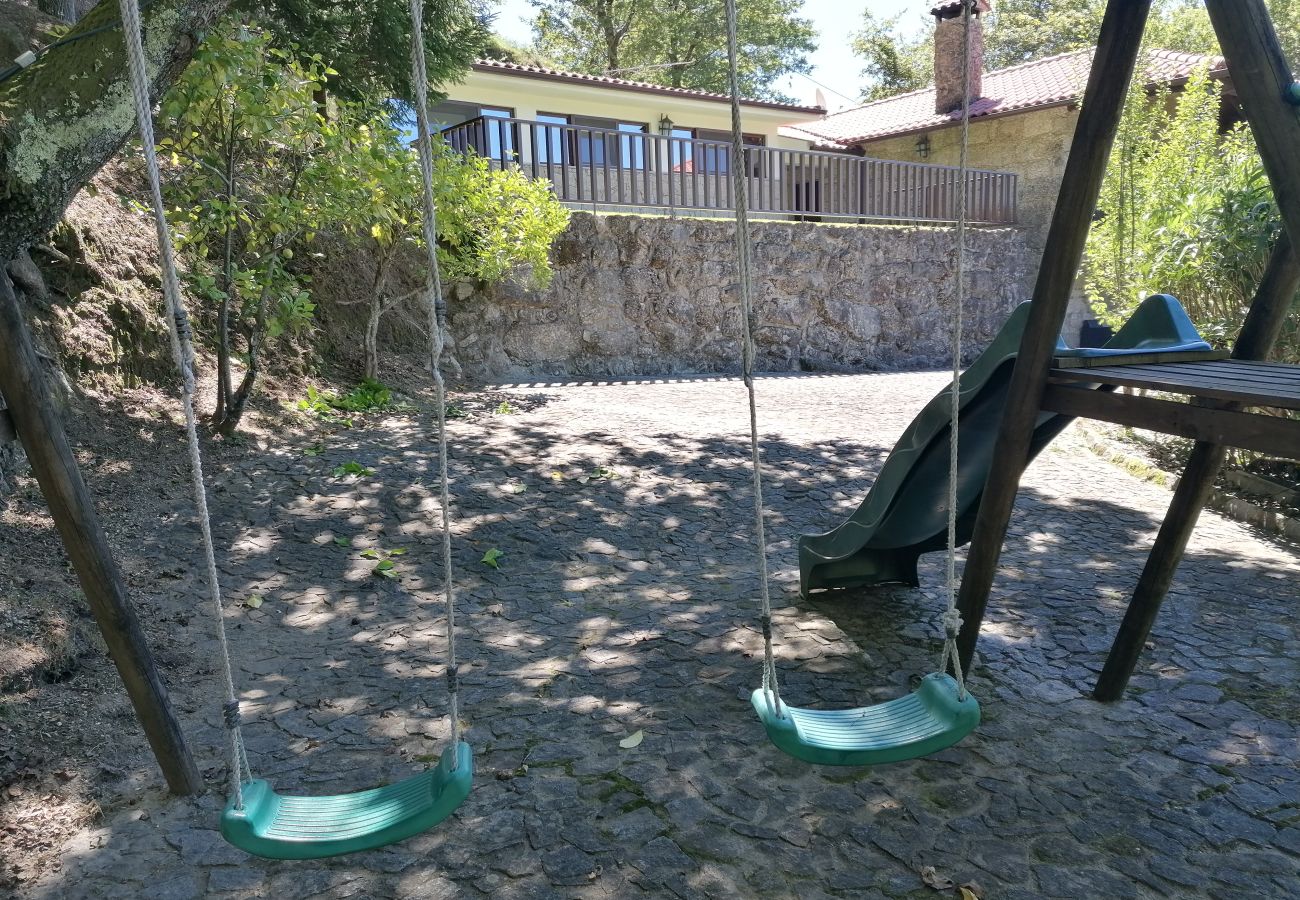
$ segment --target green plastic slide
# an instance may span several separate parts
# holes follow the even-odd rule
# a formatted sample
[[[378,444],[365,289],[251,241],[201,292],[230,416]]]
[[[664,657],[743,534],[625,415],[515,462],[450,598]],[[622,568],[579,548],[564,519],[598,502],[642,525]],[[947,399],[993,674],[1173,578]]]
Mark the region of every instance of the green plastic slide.
[[[921,554],[946,547],[950,404],[950,391],[947,387],[925,406],[894,447],[871,490],[853,515],[833,531],[799,538],[800,586],[804,597],[814,590],[888,583],[918,584],[917,561]],[[987,474],[1014,364],[1029,311],[1028,302],[1018,306],[990,345],[960,378],[960,413],[958,474],[958,544],[969,542]],[[1058,356],[1117,356],[1157,352],[1202,352],[1212,349],[1201,338],[1178,301],[1168,294],[1149,297],[1104,347],[1072,350],[1058,341]],[[1031,459],[1069,424],[1071,417],[1049,413],[1039,414],[1031,444]]]

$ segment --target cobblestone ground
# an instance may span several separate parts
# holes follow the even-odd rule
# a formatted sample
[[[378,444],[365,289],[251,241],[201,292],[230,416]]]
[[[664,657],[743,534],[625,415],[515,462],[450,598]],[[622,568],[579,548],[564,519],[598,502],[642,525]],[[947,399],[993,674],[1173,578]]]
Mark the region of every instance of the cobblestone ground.
[[[519,387],[550,399],[530,412],[453,424],[464,709],[477,764],[476,788],[456,815],[433,832],[381,851],[312,863],[258,861],[224,844],[213,830],[219,803],[147,795],[137,807],[114,812],[66,850],[64,871],[32,892],[39,897],[708,897],[930,897],[920,867],[978,886],[982,898],[1300,897],[1300,727],[1299,561],[1294,551],[1207,512],[1125,701],[1106,707],[1086,699],[1169,495],[1089,455],[1067,434],[1031,468],[1019,501],[971,684],[986,714],[981,728],[957,747],[926,760],[870,769],[808,767],[768,745],[746,699],[760,673],[741,385],[733,380]],[[438,558],[428,521],[434,492],[428,435],[408,418],[344,434],[312,458],[293,448],[251,456],[212,477],[233,644],[254,770],[285,789],[327,793],[396,780],[440,750],[445,731]],[[942,555],[924,560],[921,590],[879,589],[808,605],[797,601],[794,541],[798,531],[830,528],[856,505],[898,434],[945,378],[932,374],[765,378],[759,384],[767,456],[779,656],[787,698],[801,705],[861,704],[899,695],[936,661]],[[211,653],[192,523],[181,511],[158,528],[158,550],[178,559],[166,590],[192,613],[182,626],[200,652]],[[186,721],[214,778],[221,774],[215,696]],[[365,549],[395,550],[396,581],[372,579]],[[331,468],[352,459],[376,470],[368,479],[332,479]],[[215,662],[179,695],[216,683]],[[493,547],[503,552],[497,571],[478,562]],[[640,730],[644,742],[624,750],[618,741]]]

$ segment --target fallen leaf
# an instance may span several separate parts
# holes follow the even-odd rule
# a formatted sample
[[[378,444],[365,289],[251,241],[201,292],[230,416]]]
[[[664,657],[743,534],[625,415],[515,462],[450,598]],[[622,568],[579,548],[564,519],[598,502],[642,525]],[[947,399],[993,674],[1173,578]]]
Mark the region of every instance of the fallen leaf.
[[[244,602],[246,606],[252,609],[258,609],[263,605],[264,597],[259,594],[252,594]]]
[[[631,749],[640,745],[644,738],[644,730],[638,730],[618,743],[620,747],[626,749]]]
[[[553,471],[549,474],[551,478],[556,481],[561,481],[565,478],[562,473],[558,471]]]
[[[921,868],[919,873],[922,880],[927,886],[933,889],[941,891],[945,891],[953,889],[956,885],[952,879],[938,872],[934,866],[926,866]]]
[[[971,882],[958,886],[960,900],[982,900],[979,886],[975,883]]]
[[[500,568],[498,561],[504,554],[499,548],[492,548],[485,552],[480,562],[496,569]]]

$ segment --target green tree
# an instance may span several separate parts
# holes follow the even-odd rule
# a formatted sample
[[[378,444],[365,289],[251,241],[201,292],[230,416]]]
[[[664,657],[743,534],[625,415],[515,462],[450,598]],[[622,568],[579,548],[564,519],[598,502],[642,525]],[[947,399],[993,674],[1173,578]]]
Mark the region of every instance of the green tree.
[[[411,96],[409,55],[410,15],[407,0],[366,0],[360,3],[343,0],[235,0],[234,7],[269,32],[277,48],[290,52],[304,65],[318,55],[336,71],[326,79],[330,92],[345,100],[375,100],[392,97],[409,100]],[[424,31],[430,82],[435,85],[457,79],[487,45],[490,37],[490,16],[482,0],[426,0],[424,7]]]
[[[574,71],[613,75],[675,87],[721,92],[727,91],[725,6],[722,0],[667,0],[657,3],[633,3],[628,0],[532,0],[538,12],[534,25],[535,40],[540,50]],[[774,84],[786,75],[811,71],[807,55],[816,49],[815,32],[810,21],[799,16],[799,0],[754,0],[741,4],[738,11],[739,79],[742,92],[749,97],[790,101]]]
[[[900,15],[884,19],[865,9],[861,29],[852,35],[851,50],[866,63],[861,74],[868,80],[862,92],[863,99],[869,101],[927,87],[933,79],[933,37],[928,31],[909,37],[899,30]]]
[[[605,73],[622,70],[621,48],[635,25],[639,26],[646,18],[646,4],[631,0],[530,0],[537,12],[534,22],[534,42],[542,52],[555,58],[564,67],[578,72]]]
[[[164,100],[160,148],[173,163],[167,194],[180,249],[191,264],[187,273],[194,294],[216,304],[217,395],[213,423],[222,434],[234,433],[261,373],[267,343],[286,329],[304,327],[313,311],[308,292],[287,266],[296,249],[322,226],[344,184],[337,163],[340,130],[319,114],[314,96],[331,72],[318,59],[303,63],[273,46],[269,33],[236,25],[209,36],[195,56],[195,61]],[[236,387],[232,365],[240,345],[244,373]]]
[[[1082,0],[1076,3],[1062,3],[1055,0],[998,0],[984,22],[986,70],[995,70],[1095,45],[1105,5],[1104,0]],[[866,62],[863,72],[868,82],[863,94],[870,100],[925,86],[932,79],[933,22],[927,18],[927,25],[913,32],[899,28],[899,17],[882,20],[867,11],[862,29],[854,36],[853,51]],[[1219,54],[1218,44],[1201,0],[1156,0],[1146,31],[1145,46],[1192,53]],[[1300,65],[1300,0],[1267,0],[1280,40],[1294,65]]]
[[[439,141],[434,146],[435,201],[438,205],[438,257],[443,278],[499,281],[520,271],[535,288],[545,288],[552,275],[549,252],[553,240],[568,225],[569,211],[557,201],[545,182],[528,179],[516,166],[496,171],[484,158],[459,156]],[[393,293],[391,276],[400,258],[424,260],[422,233],[422,193],[418,163],[403,134],[382,115],[356,127],[344,127],[349,139],[341,162],[347,173],[347,186],[336,203],[336,227],[366,243],[375,264],[368,296],[354,300],[367,306],[367,323],[363,340],[366,378],[379,379],[378,335],[381,318],[421,292]],[[344,110],[339,119],[345,125],[361,110]]]
[[[1241,126],[1222,136],[1217,125],[1222,87],[1203,70],[1195,73],[1174,103],[1167,87],[1151,98],[1140,84],[1131,89],[1099,201],[1101,215],[1088,237],[1086,279],[1089,295],[1102,319],[1116,324],[1127,318],[1140,300],[1153,292],[1177,295],[1204,335],[1225,344],[1240,328],[1272,246],[1281,228],[1280,216],[1248,128]],[[1288,359],[1300,359],[1300,346],[1293,333],[1283,344],[1279,354]]]

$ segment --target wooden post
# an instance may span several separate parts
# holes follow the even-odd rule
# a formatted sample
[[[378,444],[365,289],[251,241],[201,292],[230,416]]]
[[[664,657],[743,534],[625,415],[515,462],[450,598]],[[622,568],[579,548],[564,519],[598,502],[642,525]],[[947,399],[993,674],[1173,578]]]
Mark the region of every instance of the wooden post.
[[[1227,62],[1227,69],[1242,104],[1243,114],[1250,126],[1287,230],[1295,238],[1300,239],[1300,169],[1296,155],[1300,142],[1300,111],[1286,100],[1294,80],[1263,0],[1207,0],[1207,9]]]
[[[78,578],[171,792],[184,795],[202,793],[205,784],[191,756],[102,531],[95,510],[58,417],[48,387],[9,278],[0,265],[0,387],[26,453]]]
[[[1084,246],[1151,5],[1151,0],[1108,0],[1085,94],[1048,235],[993,455],[994,464],[986,480],[958,600],[963,622],[958,644],[964,669],[970,666],[1020,480],[1027,463],[1032,434],[1054,349],[1084,250]]]
[[[1293,149],[1300,144],[1300,117],[1285,97],[1293,79],[1265,6],[1255,0],[1235,0],[1230,4],[1209,0],[1207,5],[1251,128],[1288,229],[1278,240],[1233,351],[1234,359],[1265,359],[1278,339],[1292,302],[1300,288],[1300,262],[1289,234],[1300,234],[1300,168],[1296,163]],[[1126,688],[1202,509],[1212,493],[1215,478],[1227,454],[1224,446],[1196,442],[1096,686],[1093,697],[1104,702],[1118,699]]]

